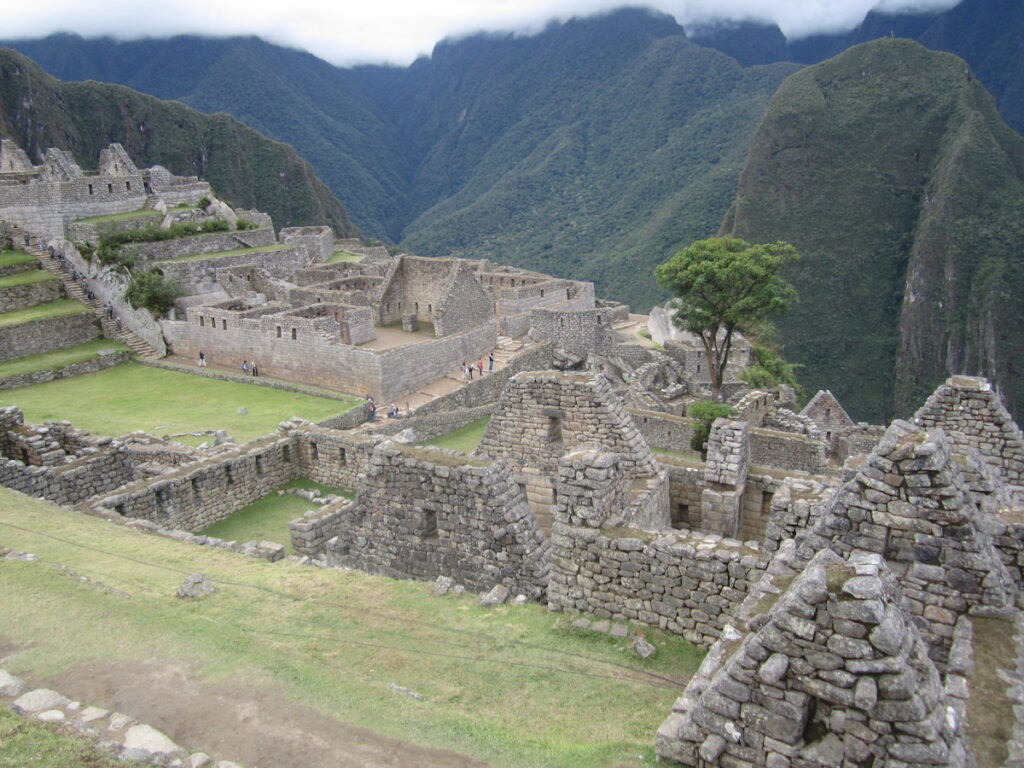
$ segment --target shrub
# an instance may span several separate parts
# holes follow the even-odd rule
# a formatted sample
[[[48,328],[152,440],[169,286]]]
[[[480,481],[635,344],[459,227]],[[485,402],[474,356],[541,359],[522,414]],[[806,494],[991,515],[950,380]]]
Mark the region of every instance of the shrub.
[[[236,229],[240,231],[251,230],[257,228],[257,224],[249,220],[238,218],[236,224]]]
[[[790,386],[799,394],[801,388],[796,380],[795,369],[799,366],[787,362],[779,355],[770,348],[762,345],[754,345],[752,350],[755,363],[742,371],[738,377],[753,388],[764,389],[773,389],[783,384]]]
[[[156,271],[149,271],[133,275],[125,296],[134,308],[142,307],[148,310],[156,317],[160,317],[166,314],[183,291],[161,273]]]
[[[691,448],[704,456],[704,445],[708,440],[713,422],[718,418],[731,418],[734,414],[734,408],[727,404],[708,401],[694,402],[687,408],[687,414],[693,421],[693,434],[691,438]]]
[[[212,202],[209,198],[204,196],[198,200],[196,204],[198,208],[205,210],[210,206]]]

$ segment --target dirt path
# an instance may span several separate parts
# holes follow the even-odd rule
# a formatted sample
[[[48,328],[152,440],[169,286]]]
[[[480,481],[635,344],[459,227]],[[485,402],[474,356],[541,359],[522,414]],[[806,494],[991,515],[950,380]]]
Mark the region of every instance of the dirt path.
[[[276,690],[242,684],[210,685],[197,682],[186,665],[169,662],[129,662],[86,661],[47,681],[45,685],[73,699],[125,713],[166,733],[182,747],[238,762],[246,768],[374,768],[418,766],[442,768],[485,768],[486,764],[453,752],[431,749],[388,737],[326,717],[305,706],[288,702]]]

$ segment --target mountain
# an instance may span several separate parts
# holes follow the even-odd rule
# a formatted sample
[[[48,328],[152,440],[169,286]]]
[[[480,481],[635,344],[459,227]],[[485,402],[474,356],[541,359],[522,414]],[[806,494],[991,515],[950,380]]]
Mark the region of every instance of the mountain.
[[[275,139],[289,142],[314,166],[362,230],[424,255],[454,255],[484,258],[595,282],[602,295],[628,302],[641,311],[662,298],[651,276],[652,268],[692,240],[713,233],[732,199],[748,142],[772,93],[795,64],[743,67],[726,55],[691,43],[672,17],[634,9],[552,25],[536,36],[480,35],[443,43],[408,67],[336,68],[305,53],[273,46],[254,38],[209,39],[185,37],[129,43],[64,36],[12,43],[59,78],[106,78],[207,111],[225,111]]]
[[[162,101],[121,86],[94,82],[64,83],[43,72],[34,62],[14,50],[0,48],[0,135],[14,139],[36,162],[49,146],[70,150],[83,168],[94,168],[101,149],[113,142],[120,142],[140,167],[159,164],[180,175],[198,175],[209,181],[216,193],[237,206],[270,212],[277,227],[329,223],[341,235],[358,233],[341,204],[317,178],[312,168],[287,145],[272,141],[225,114],[206,115],[178,103]]]
[[[984,374],[998,383],[1011,409],[1024,404],[1024,157],[1024,140],[1001,120],[992,98],[961,59],[905,40],[882,39],[854,47],[839,56],[791,75],[777,91],[751,143],[735,200],[720,231],[760,242],[783,239],[793,243],[804,256],[790,275],[802,296],[799,306],[779,322],[788,358],[803,365],[800,378],[810,391],[828,385],[855,418],[880,422],[894,415],[906,416],[947,373]]]
[[[1024,132],[1024,4],[1017,0],[964,0],[945,12],[891,14],[873,11],[853,30],[836,34],[820,34],[788,41],[777,26],[752,23],[708,25],[689,29],[688,33],[694,42],[728,53],[747,65],[786,61],[808,64],[817,63],[834,56],[857,44],[884,37],[912,39],[932,49],[950,52],[963,58],[992,93],[1006,122],[1019,132]]]

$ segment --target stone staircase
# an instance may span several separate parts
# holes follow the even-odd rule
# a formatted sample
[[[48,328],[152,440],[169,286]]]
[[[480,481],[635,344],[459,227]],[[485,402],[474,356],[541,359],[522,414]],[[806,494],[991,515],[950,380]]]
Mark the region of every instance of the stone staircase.
[[[510,359],[519,353],[524,347],[524,343],[517,339],[501,335],[497,336],[497,345],[494,351],[495,361],[502,367],[508,363]]]
[[[55,275],[61,280],[68,297],[90,308],[99,320],[102,328],[104,337],[116,339],[124,343],[133,354],[148,360],[160,359],[162,355],[116,317],[108,317],[103,303],[96,297],[90,298],[87,289],[82,285],[87,279],[83,276],[75,279],[67,265],[50,253],[40,240],[16,225],[11,227],[14,244],[37,258],[41,266]]]

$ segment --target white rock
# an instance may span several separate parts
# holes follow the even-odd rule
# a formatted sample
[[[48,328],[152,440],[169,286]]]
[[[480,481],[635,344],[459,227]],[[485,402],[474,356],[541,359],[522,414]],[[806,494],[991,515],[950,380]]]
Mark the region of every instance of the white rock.
[[[25,692],[27,685],[24,681],[17,677],[10,674],[4,670],[0,670],[0,695],[13,697],[18,696]]]
[[[97,707],[89,706],[82,711],[79,717],[82,723],[88,723],[105,717],[109,714],[108,710]]]
[[[66,719],[65,713],[63,711],[56,709],[52,709],[40,713],[35,717],[39,720],[45,722],[60,722]]]
[[[213,765],[213,759],[205,753],[199,752],[191,755],[189,759],[189,768],[208,768]]]
[[[13,706],[25,713],[33,713],[67,706],[71,701],[58,693],[48,689],[36,689],[21,696],[13,702]]]
[[[125,733],[124,746],[129,749],[141,749],[151,753],[172,754],[182,752],[182,749],[165,735],[148,725],[141,724],[130,727]]]

